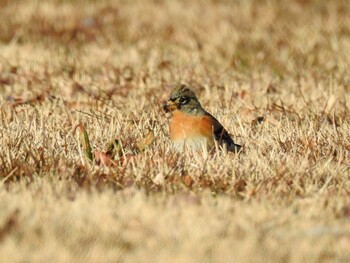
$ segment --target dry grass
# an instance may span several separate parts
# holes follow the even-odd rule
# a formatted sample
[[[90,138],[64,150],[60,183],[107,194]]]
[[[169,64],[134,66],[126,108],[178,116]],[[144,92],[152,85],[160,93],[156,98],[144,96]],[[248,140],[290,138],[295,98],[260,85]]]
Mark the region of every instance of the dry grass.
[[[0,146],[0,259],[9,262],[293,262],[350,262],[350,250],[350,6],[347,1],[305,0],[283,1],[174,1],[57,1],[0,1]],[[168,95],[173,83],[188,82],[195,90],[205,108],[216,116],[233,135],[237,143],[244,145],[244,153],[208,157],[204,155],[179,154],[173,150],[167,136],[167,120],[161,110],[162,103]],[[92,165],[84,161],[75,128],[80,122],[87,129],[93,150],[105,151],[110,140],[117,138],[122,142],[124,154],[132,154],[138,143],[150,129],[156,134],[156,141],[149,148],[115,167]]]

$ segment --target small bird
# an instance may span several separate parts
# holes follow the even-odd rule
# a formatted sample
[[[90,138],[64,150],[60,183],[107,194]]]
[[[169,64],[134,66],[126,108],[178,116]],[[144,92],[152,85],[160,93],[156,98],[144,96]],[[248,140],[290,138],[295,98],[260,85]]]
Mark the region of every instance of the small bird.
[[[190,88],[183,84],[179,84],[173,89],[167,102],[163,107],[164,111],[171,113],[171,118],[169,126],[169,132],[170,138],[177,148],[181,150],[185,148],[195,149],[196,150],[206,148],[213,149],[216,143],[229,151],[238,153],[242,147],[234,142],[228,133],[215,117],[203,109],[194,92]]]

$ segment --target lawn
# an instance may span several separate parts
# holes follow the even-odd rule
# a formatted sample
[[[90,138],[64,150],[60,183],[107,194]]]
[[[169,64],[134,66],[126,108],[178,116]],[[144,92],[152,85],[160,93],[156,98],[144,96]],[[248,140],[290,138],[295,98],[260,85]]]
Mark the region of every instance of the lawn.
[[[350,262],[350,7],[348,1],[306,0],[230,0],[104,1],[12,1],[0,0],[0,261],[5,262],[343,262]],[[240,154],[178,152],[172,146],[168,133],[168,119],[161,107],[177,83],[186,83],[195,91],[202,105],[220,121],[243,149]],[[85,129],[94,155],[101,155],[107,152],[111,142],[118,140],[120,157],[115,156],[112,165],[104,165],[98,157],[91,162],[86,157],[86,141],[81,140]]]

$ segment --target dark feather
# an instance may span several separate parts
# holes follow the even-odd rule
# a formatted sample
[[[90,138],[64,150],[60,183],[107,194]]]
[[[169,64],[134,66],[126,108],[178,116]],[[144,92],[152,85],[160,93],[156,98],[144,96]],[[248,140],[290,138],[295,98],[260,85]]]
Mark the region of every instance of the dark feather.
[[[238,152],[241,150],[242,146],[234,143],[234,142],[224,127],[220,124],[218,120],[210,114],[208,113],[205,114],[209,115],[212,119],[213,117],[214,123],[213,132],[215,140],[216,140],[222,147],[225,143],[228,151]]]

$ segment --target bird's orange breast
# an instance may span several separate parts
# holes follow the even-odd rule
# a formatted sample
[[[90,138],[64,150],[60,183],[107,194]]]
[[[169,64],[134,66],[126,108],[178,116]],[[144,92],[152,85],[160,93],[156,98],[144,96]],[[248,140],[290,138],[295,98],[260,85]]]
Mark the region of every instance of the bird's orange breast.
[[[213,141],[213,137],[212,133],[213,125],[212,121],[206,116],[193,116],[187,115],[180,111],[176,110],[172,112],[172,117],[170,122],[169,131],[170,138],[174,141],[201,137],[205,137],[211,141]]]

